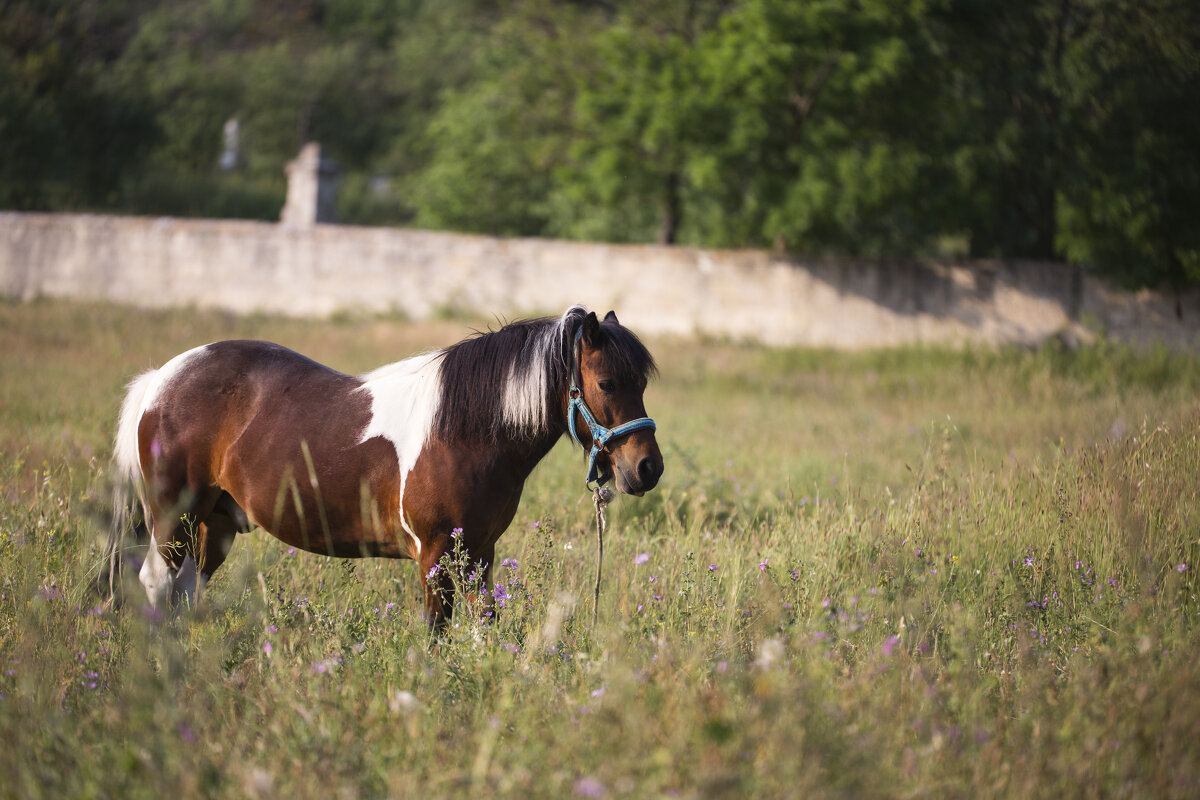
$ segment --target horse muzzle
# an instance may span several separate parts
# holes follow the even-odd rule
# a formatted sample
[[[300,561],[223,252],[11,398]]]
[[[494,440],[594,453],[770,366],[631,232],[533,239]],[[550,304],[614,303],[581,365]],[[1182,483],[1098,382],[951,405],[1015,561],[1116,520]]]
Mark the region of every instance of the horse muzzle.
[[[640,497],[657,485],[664,471],[664,465],[662,457],[655,446],[654,452],[642,455],[631,466],[621,461],[610,467],[614,473],[616,487],[620,492]]]

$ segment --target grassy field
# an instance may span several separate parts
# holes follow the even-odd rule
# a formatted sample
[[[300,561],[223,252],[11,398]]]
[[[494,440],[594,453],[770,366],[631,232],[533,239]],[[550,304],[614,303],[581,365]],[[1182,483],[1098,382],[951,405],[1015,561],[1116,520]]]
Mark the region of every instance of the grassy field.
[[[243,536],[197,612],[160,621],[137,603],[104,611],[91,588],[107,518],[107,457],[122,386],[132,375],[189,347],[223,337],[269,337],[352,373],[458,339],[478,322],[453,320],[417,326],[393,319],[348,319],[322,323],[50,302],[0,307],[0,797],[1193,797],[1200,793],[1200,645],[1196,575],[1200,568],[1200,357],[1099,344],[1079,351],[906,349],[858,353],[767,349],[726,342],[649,341],[663,373],[646,395],[668,466],[661,487],[643,499],[621,498],[611,506],[599,624],[592,628],[590,603],[595,551],[582,457],[561,444],[538,470],[496,558],[509,599],[496,624],[481,629],[462,619],[437,643],[422,625],[416,568],[407,562],[343,561],[293,553],[264,533]]]

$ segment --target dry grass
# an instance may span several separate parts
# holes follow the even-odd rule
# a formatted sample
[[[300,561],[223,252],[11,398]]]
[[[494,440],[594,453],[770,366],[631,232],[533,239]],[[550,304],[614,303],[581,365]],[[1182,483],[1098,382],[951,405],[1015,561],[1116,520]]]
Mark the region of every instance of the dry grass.
[[[242,336],[273,338],[351,372],[458,339],[469,324],[355,319],[318,323],[42,303],[0,306],[0,486],[0,794],[7,796],[271,796],[770,797],[1189,797],[1200,791],[1200,670],[1195,623],[1200,546],[1199,358],[1115,347],[960,352],[914,349],[854,354],[772,350],[726,343],[650,342],[664,373],[647,397],[669,465],[662,487],[642,500],[621,499],[612,511],[600,625],[588,627],[594,549],[579,457],[561,445],[531,480],[521,511],[497,553],[518,563],[497,569],[511,597],[497,624],[481,630],[463,622],[434,644],[422,626],[412,564],[296,556],[264,534],[243,536],[198,613],[155,626],[135,602],[118,613],[93,612],[97,533],[105,523],[103,465],[122,383],[133,373],[205,340]]]

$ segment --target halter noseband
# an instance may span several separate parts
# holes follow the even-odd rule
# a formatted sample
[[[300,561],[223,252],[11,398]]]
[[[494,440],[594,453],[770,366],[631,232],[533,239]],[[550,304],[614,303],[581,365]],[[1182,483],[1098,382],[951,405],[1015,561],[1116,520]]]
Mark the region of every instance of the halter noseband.
[[[605,481],[600,481],[596,461],[599,452],[608,452],[607,443],[613,439],[644,428],[656,431],[656,424],[651,418],[645,417],[632,420],[610,429],[599,424],[583,399],[582,390],[579,385],[582,379],[582,350],[580,345],[583,331],[582,324],[577,331],[574,340],[573,354],[575,363],[572,364],[567,415],[569,430],[572,437],[581,447],[585,447],[576,430],[575,417],[577,410],[587,425],[592,438],[592,444],[589,456],[588,472],[584,484],[589,487],[594,480],[599,488]]]

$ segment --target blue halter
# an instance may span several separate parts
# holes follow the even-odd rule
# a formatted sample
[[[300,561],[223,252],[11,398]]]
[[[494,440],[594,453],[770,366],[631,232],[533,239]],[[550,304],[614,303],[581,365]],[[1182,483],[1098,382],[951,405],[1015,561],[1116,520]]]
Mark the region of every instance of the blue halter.
[[[645,417],[632,420],[610,429],[599,424],[585,402],[579,383],[582,373],[582,354],[580,344],[583,330],[582,324],[576,333],[574,343],[574,359],[576,363],[572,365],[567,416],[570,434],[581,447],[586,447],[577,433],[575,419],[576,411],[582,416],[590,432],[592,440],[585,486],[591,489],[591,483],[595,480],[597,487],[602,486],[605,481],[600,481],[596,461],[599,452],[609,452],[607,445],[611,440],[645,428],[656,431],[656,424],[651,418]]]

